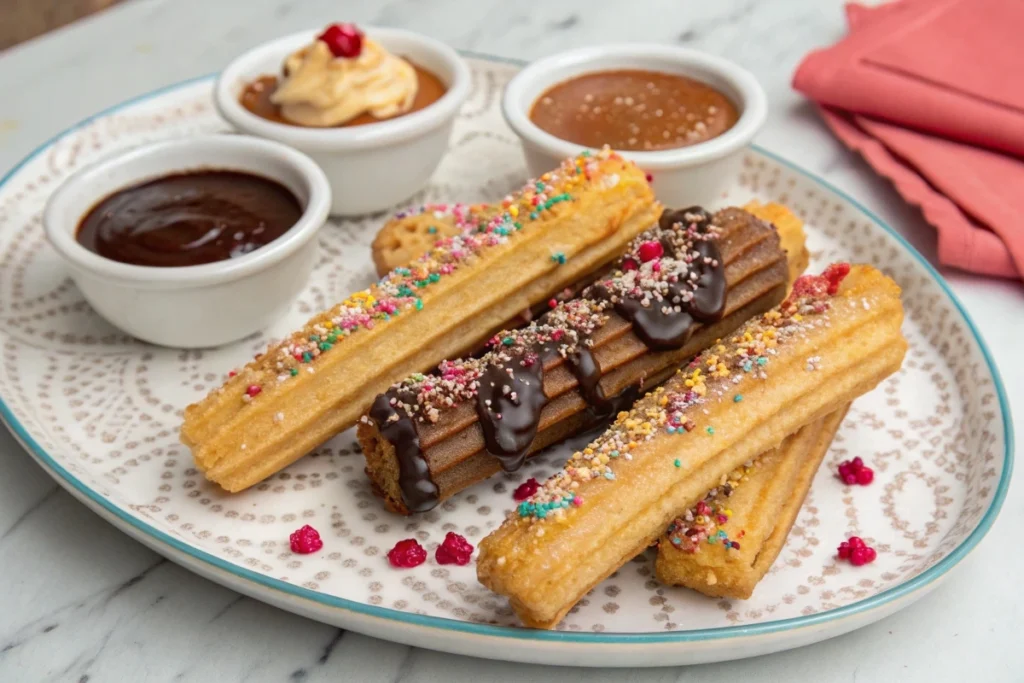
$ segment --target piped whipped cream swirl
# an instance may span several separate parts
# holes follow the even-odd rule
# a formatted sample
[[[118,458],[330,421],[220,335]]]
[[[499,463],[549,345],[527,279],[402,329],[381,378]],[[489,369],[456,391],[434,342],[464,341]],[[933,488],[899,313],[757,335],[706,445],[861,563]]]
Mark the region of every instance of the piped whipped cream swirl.
[[[299,125],[313,127],[326,127],[342,125],[365,113],[381,120],[405,113],[412,108],[419,87],[416,71],[409,62],[388,52],[373,40],[365,39],[359,56],[351,58],[335,57],[326,43],[319,40],[291,54],[285,61],[285,76],[270,99],[281,108],[282,117]]]

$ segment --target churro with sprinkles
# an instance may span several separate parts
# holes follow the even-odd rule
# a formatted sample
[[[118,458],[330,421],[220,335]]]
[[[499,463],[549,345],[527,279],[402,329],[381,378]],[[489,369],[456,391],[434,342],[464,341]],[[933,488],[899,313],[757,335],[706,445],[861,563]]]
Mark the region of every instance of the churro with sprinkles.
[[[656,221],[660,212],[642,171],[610,150],[580,154],[493,205],[431,204],[405,212],[397,221],[429,220],[432,225],[453,224],[456,233],[439,237],[432,249],[410,264],[395,268],[369,288],[352,294],[252,361],[201,402],[187,408],[181,432],[183,442],[191,448],[198,468],[210,479],[231,492],[247,488],[284,467],[353,423],[380,391],[411,372],[425,370],[482,342],[499,324],[544,301],[613,260],[636,235]],[[551,261],[552,252],[562,254],[565,263]],[[239,445],[244,438],[250,446],[243,455]],[[275,423],[273,416],[284,409],[285,418]]]
[[[501,468],[513,472],[533,453],[629,406],[646,386],[655,386],[721,335],[734,330],[752,316],[765,311],[785,298],[790,256],[780,248],[783,236],[768,224],[739,208],[730,208],[711,214],[697,207],[665,212],[656,224],[635,239],[613,268],[569,301],[551,300],[548,311],[525,327],[500,332],[491,339],[486,352],[442,363],[434,373],[413,375],[391,386],[359,421],[359,437],[367,463],[366,471],[389,509],[405,514],[427,511],[451,495]],[[802,230],[799,226],[787,228],[786,243],[802,245]]]
[[[841,408],[899,368],[907,347],[900,330],[903,314],[897,285],[872,267],[834,264],[821,275],[798,278],[789,299],[722,339],[616,419],[614,425],[573,456],[531,496],[517,505],[503,524],[479,545],[478,576],[487,587],[510,598],[511,605],[526,625],[551,629],[581,596],[662,535],[679,513],[698,504],[712,488],[757,456],[778,446],[787,436]],[[718,534],[718,518],[730,516],[709,506],[707,512],[716,514],[714,536],[733,551],[743,551],[743,538]],[[811,370],[806,366],[809,357],[820,358]]]

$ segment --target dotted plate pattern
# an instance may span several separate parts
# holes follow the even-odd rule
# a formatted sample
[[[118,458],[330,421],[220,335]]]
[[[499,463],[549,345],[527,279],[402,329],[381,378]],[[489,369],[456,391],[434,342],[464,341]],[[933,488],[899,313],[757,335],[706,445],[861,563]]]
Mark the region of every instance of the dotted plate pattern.
[[[121,510],[194,547],[257,572],[316,591],[395,610],[488,624],[517,625],[507,603],[475,582],[475,567],[437,566],[432,552],[448,531],[457,531],[476,545],[515,506],[510,492],[527,477],[546,478],[584,439],[560,446],[530,461],[519,474],[497,476],[463,492],[428,514],[405,518],[388,513],[371,492],[353,433],[342,434],[292,467],[245,493],[227,496],[202,478],[176,435],[183,407],[207,394],[233,369],[314,314],[373,281],[368,247],[384,215],[330,222],[319,234],[320,256],[311,280],[291,312],[272,329],[225,348],[193,352],[143,345],[106,324],[84,301],[44,237],[39,217],[48,195],[69,174],[101,156],[154,140],[228,130],[212,108],[210,81],[189,84],[100,117],[62,137],[21,169],[0,191],[0,396],[30,435],[63,467]],[[655,582],[651,551],[633,560],[589,594],[558,627],[572,631],[646,633],[759,623],[822,612],[867,598],[916,577],[951,552],[973,531],[992,502],[1003,467],[1003,431],[994,382],[968,328],[939,286],[914,257],[861,213],[809,179],[753,150],[721,204],[741,204],[752,198],[784,202],[807,222],[813,269],[838,259],[874,263],[903,286],[910,348],[902,370],[852,406],[781,555],[750,601],[715,600]],[[454,129],[450,150],[429,187],[409,202],[495,200],[522,183],[526,174],[517,140],[500,119],[500,91],[515,67],[473,60],[473,90]],[[392,570],[384,555],[400,538],[417,537],[430,553],[428,562],[413,570]],[[834,560],[835,545],[850,534],[861,535],[879,551],[876,563],[858,568]],[[874,485],[846,487],[833,475],[839,461],[859,455],[876,470]],[[324,538],[324,550],[306,557],[291,554],[287,535],[305,523],[315,526]]]

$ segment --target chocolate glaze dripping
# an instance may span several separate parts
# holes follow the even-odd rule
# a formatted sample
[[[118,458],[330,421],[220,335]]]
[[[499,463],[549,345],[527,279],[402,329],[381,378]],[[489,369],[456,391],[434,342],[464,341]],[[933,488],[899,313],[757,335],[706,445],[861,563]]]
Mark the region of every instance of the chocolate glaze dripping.
[[[401,397],[391,390],[376,397],[368,415],[376,422],[382,436],[394,446],[399,466],[399,485],[405,505],[411,512],[423,512],[431,509],[437,505],[439,498],[439,490],[432,478],[427,462],[421,449],[417,431],[413,420],[401,411],[396,410],[391,404],[392,398],[402,401]]]
[[[538,430],[540,413],[548,399],[543,389],[543,351],[530,353],[521,358],[514,358],[505,364],[488,366],[480,378],[476,405],[479,421],[482,428],[486,450],[498,459],[504,471],[511,472],[518,470],[524,462],[527,450]]]
[[[566,358],[569,366],[578,383],[578,389],[595,417],[605,417],[612,413],[614,399],[606,397],[603,389],[600,385],[601,375],[601,370],[590,348],[584,344],[580,344],[577,353]]]
[[[690,281],[668,285],[669,296],[663,302],[652,302],[646,307],[637,299],[621,298],[614,303],[615,310],[624,318],[632,323],[635,333],[650,348],[656,350],[678,349],[687,343],[694,330],[694,322],[714,322],[721,318],[726,304],[726,284],[721,253],[715,240],[699,240],[692,247],[699,256],[690,265],[690,270],[698,273],[695,292],[691,287]],[[677,223],[684,225],[695,221],[698,233],[706,233],[711,225],[711,216],[698,206],[661,215],[659,226],[667,230]],[[693,295],[688,301],[677,304],[671,300],[685,296],[690,291]],[[666,253],[671,253],[674,247],[663,238],[662,243]],[[683,310],[664,312],[662,307],[673,307],[678,304]],[[604,287],[597,287],[603,296],[611,296]],[[687,214],[699,217],[696,221],[687,220]]]
[[[539,427],[540,413],[548,401],[543,389],[543,365],[556,351],[549,347],[539,347],[504,364],[487,366],[479,380],[476,408],[487,451],[498,458],[503,470],[510,472],[520,468]],[[698,272],[696,291],[687,283],[669,286],[669,301],[688,292],[694,293],[688,302],[679,304],[683,310],[663,313],[657,304],[645,308],[637,300],[621,299],[614,304],[616,311],[632,323],[637,336],[652,350],[678,349],[690,339],[695,322],[712,322],[720,319],[725,310],[726,284],[721,253],[715,240],[699,240],[692,247],[700,256],[690,264],[691,272]],[[438,502],[438,492],[421,449],[414,421],[392,407],[390,398],[404,399],[391,390],[377,398],[370,413],[384,437],[394,445],[399,462],[400,474],[399,482],[406,505],[411,511],[420,512],[433,508]],[[642,391],[640,386],[629,387],[617,396],[608,399],[600,385],[601,373],[595,358],[583,339],[576,353],[567,359],[592,416],[602,420],[634,403]],[[678,223],[685,225],[696,222],[698,232],[706,233],[711,225],[711,216],[699,206],[662,214],[659,224],[666,231]],[[668,235],[660,240],[666,254],[677,250]],[[590,289],[590,296],[611,296],[599,283]],[[687,220],[686,214],[697,217],[697,221]]]

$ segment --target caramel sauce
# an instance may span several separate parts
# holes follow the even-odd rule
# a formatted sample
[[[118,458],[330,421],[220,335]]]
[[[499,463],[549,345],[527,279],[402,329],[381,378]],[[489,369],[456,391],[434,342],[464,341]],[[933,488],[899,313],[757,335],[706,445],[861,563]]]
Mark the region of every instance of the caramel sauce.
[[[585,74],[552,86],[533,103],[529,117],[538,127],[561,139],[592,148],[609,145],[612,149],[630,151],[651,151],[678,148],[700,143],[718,136],[734,126],[738,118],[737,108],[725,95],[704,83],[681,75],[642,70],[618,70]]]
[[[291,125],[299,125],[283,117],[279,106],[272,102],[270,98],[277,87],[279,80],[275,75],[264,75],[246,85],[239,99],[242,106],[255,115],[270,121]],[[435,75],[417,64],[410,62],[416,72],[418,84],[417,92],[412,107],[409,111],[389,118],[397,118],[423,109],[440,99],[447,90],[443,82]],[[349,121],[336,127],[349,127],[370,124],[389,119],[379,119],[368,113],[364,113]]]

